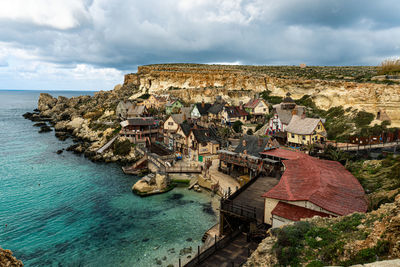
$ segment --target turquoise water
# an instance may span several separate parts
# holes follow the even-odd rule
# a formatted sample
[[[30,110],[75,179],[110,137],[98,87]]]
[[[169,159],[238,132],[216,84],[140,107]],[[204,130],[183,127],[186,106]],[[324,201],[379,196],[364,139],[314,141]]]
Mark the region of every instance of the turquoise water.
[[[124,175],[118,165],[92,163],[83,157],[67,152],[57,155],[56,150],[70,146],[71,141],[62,142],[55,138],[53,132],[39,134],[31,121],[25,119],[20,115],[35,108],[39,94],[37,91],[0,91],[0,246],[12,250],[17,258],[21,259],[26,266],[157,266],[155,258],[167,257],[160,266],[171,264],[177,265],[180,249],[191,246],[195,252],[204,232],[216,222],[216,217],[211,208],[209,196],[179,188],[165,194],[144,198],[137,197],[131,193],[131,186],[137,181],[136,177]],[[65,92],[49,92],[53,95],[71,96],[92,93],[88,92]],[[175,253],[171,253],[171,248],[175,248]]]

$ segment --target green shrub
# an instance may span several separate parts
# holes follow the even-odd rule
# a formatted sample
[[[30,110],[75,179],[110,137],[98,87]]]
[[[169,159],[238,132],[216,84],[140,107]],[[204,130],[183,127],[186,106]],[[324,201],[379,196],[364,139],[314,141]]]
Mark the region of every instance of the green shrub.
[[[356,115],[354,119],[354,121],[356,124],[356,126],[361,127],[359,128],[367,126],[371,123],[374,118],[374,115],[371,113],[363,111],[359,111]]]
[[[124,156],[129,154],[131,150],[131,142],[128,140],[120,141],[116,140],[114,143],[114,152],[113,150],[114,155],[119,155]]]
[[[321,261],[317,260],[315,260],[306,265],[306,267],[323,267],[324,265]]]
[[[298,222],[293,225],[287,226],[281,229],[274,230],[273,234],[277,236],[277,241],[274,248],[276,254],[280,265],[287,266],[299,266],[299,261],[298,257],[303,246],[303,241],[306,234],[311,228],[311,224],[307,222]]]
[[[242,131],[242,127],[243,123],[240,121],[235,121],[232,126],[233,130],[237,133],[241,133]]]

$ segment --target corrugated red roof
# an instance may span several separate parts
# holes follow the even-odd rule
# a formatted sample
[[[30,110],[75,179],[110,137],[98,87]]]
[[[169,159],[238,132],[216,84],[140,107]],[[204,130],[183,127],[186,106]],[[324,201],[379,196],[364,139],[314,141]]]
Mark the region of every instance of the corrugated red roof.
[[[287,149],[277,148],[276,149],[270,150],[263,152],[259,153],[262,154],[272,156],[284,159],[291,160],[292,160],[305,157],[310,157],[306,154],[301,152],[292,151]]]
[[[326,210],[339,215],[345,215],[354,212],[364,212],[368,209],[364,191],[358,180],[339,163],[335,161],[321,160],[308,156],[296,159],[283,161],[286,169],[279,183],[269,191],[262,196],[265,197],[289,201],[308,201]]]
[[[259,99],[253,99],[255,98],[251,99],[250,98],[249,102],[247,102],[244,106],[245,108],[249,108],[254,109],[258,104],[261,100]]]
[[[311,218],[315,216],[326,217],[332,216],[332,215],[325,213],[316,211],[306,208],[298,206],[283,202],[280,201],[272,211],[271,214],[285,218],[294,221],[300,221],[300,219],[307,218]]]

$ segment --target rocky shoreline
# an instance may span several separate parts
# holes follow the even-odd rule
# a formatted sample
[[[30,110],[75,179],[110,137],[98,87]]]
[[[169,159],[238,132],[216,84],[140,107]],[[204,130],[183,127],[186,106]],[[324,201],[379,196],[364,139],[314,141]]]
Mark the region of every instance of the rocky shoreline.
[[[46,93],[41,93],[38,102],[38,108],[30,112],[23,114],[23,117],[32,121],[34,126],[39,128],[38,132],[41,133],[53,132],[59,140],[64,141],[71,138],[74,144],[67,147],[61,148],[55,153],[60,154],[64,151],[70,151],[79,155],[83,154],[85,157],[94,162],[115,162],[123,165],[135,162],[139,155],[131,148],[128,154],[121,155],[112,151],[107,151],[101,154],[96,151],[105,144],[119,132],[119,123],[114,111],[117,104],[120,100],[130,96],[135,88],[116,86],[114,90],[105,92],[101,91],[94,94],[94,96],[81,96],[69,98],[61,96],[55,98]],[[122,140],[124,138],[117,138]]]
[[[12,251],[11,251],[7,249],[2,249],[0,246],[0,266],[15,267],[22,267],[23,265],[22,261],[21,260],[17,260],[15,256],[14,258]]]

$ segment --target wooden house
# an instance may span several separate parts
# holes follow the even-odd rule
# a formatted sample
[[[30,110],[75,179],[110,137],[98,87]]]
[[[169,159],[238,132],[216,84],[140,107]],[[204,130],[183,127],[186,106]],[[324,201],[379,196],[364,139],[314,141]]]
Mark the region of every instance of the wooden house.
[[[297,105],[293,99],[291,98],[289,92],[281,103],[273,106],[273,115],[267,124],[268,125],[265,129],[263,135],[267,134],[271,135],[277,132],[285,131],[291,120],[293,115],[301,115],[305,113],[305,107]]]
[[[310,145],[316,143],[322,143],[326,141],[327,137],[327,133],[321,119],[319,118],[306,118],[304,113],[302,116],[294,115],[286,129],[287,135],[287,143],[295,145]]]
[[[207,158],[217,154],[217,152],[220,148],[220,144],[218,139],[212,131],[208,128],[201,128],[194,126],[190,131],[188,138],[188,154],[191,159],[196,160],[200,162],[204,162]]]
[[[128,120],[130,118],[142,117],[146,117],[148,116],[148,112],[146,107],[145,105],[141,105],[133,104],[129,109],[127,115]]]
[[[262,117],[268,114],[269,114],[269,109],[268,105],[263,99],[259,98],[252,98],[254,99],[250,99],[244,106],[245,109],[247,113],[255,117],[260,116]]]
[[[147,109],[153,108],[157,109],[164,108],[167,103],[170,99],[169,95],[150,95],[149,98],[143,101],[143,105],[145,105]]]
[[[181,108],[183,107],[183,104],[178,100],[169,100],[165,106],[165,112],[168,116],[169,115],[173,113],[179,113]]]
[[[364,191],[357,179],[338,162],[334,161],[322,160],[314,158],[302,153],[281,149],[275,149],[263,153],[275,158],[281,158],[284,166],[284,172],[278,184],[262,196],[265,198],[264,217],[264,223],[277,227],[306,218],[310,218],[315,216],[326,217],[347,215],[356,212],[366,212],[368,207]]]
[[[158,121],[153,118],[133,118],[120,122],[121,130],[119,134],[122,136],[129,138],[132,143],[144,143],[149,140],[153,141],[157,140],[160,133],[160,126]]]
[[[237,121],[242,121],[240,122],[245,123],[247,120],[248,113],[247,113],[242,105],[241,105],[237,107],[235,106],[225,106],[223,107],[222,116],[222,122],[225,124],[230,125]]]
[[[191,112],[191,118],[195,120],[199,120],[199,119],[203,118],[203,121],[208,115],[208,111],[211,106],[211,104],[210,103],[206,103],[203,101],[200,103],[196,103],[193,108]]]
[[[127,118],[128,112],[129,109],[133,106],[133,102],[131,101],[126,100],[124,101],[120,101],[117,106],[116,109],[116,113],[117,117],[123,120]]]

